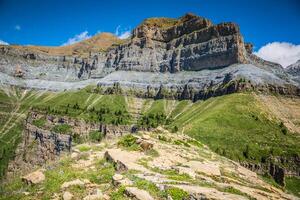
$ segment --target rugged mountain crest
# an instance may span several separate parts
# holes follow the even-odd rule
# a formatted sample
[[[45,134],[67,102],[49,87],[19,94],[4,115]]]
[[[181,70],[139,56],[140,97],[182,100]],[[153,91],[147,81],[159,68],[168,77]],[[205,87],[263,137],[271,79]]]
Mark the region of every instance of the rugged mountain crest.
[[[134,30],[130,42],[119,46],[108,53],[108,61],[107,66],[123,70],[150,71],[157,71],[164,72],[168,71],[172,73],[184,70],[188,70],[195,71],[205,69],[212,69],[227,66],[236,63],[247,63],[245,49],[243,39],[240,33],[238,26],[232,23],[225,23],[214,25],[207,19],[190,14],[188,14],[178,19],[160,18],[151,18],[146,20]]]
[[[30,88],[52,90],[61,90],[82,88],[91,84],[107,87],[112,86],[116,81],[122,87],[143,93],[137,96],[144,96],[149,92],[147,88],[151,88],[154,97],[167,96],[171,98],[186,97],[193,99],[204,98],[239,91],[237,88],[228,90],[228,86],[237,85],[236,83],[243,79],[243,85],[256,90],[279,92],[281,94],[288,94],[299,95],[297,80],[290,75],[278,64],[266,61],[252,54],[252,44],[244,42],[238,26],[233,23],[223,23],[215,25],[209,20],[192,14],[187,14],[178,19],[166,18],[148,18],[132,31],[132,35],[129,39],[121,40],[108,33],[103,33],[73,45],[61,47],[36,47],[0,46],[0,76],[2,84],[15,85]],[[230,74],[231,84],[223,84],[226,74]],[[160,85],[164,85],[164,91],[168,91],[168,95],[157,94],[160,90]],[[193,94],[186,95],[186,88],[193,90]]]

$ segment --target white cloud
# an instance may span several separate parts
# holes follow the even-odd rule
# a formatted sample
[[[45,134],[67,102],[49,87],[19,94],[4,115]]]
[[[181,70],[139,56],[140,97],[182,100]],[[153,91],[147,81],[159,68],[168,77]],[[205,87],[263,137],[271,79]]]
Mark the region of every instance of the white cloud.
[[[126,39],[130,37],[131,35],[131,31],[127,29],[120,30],[121,28],[121,27],[119,24],[116,29],[115,34],[118,38],[122,39]]]
[[[271,42],[273,43],[269,43],[262,47],[256,52],[254,52],[254,54],[264,59],[269,61],[278,63],[282,65],[283,67],[287,67],[289,65],[294,63],[300,59],[300,45],[295,45],[291,43],[283,42]]]
[[[131,36],[131,32],[130,31],[126,31],[124,32],[117,37],[121,39],[126,39],[130,37]]]
[[[76,35],[74,37],[67,39],[69,40],[61,45],[63,46],[70,45],[81,41],[87,39],[91,37],[91,35],[88,35],[88,31],[85,31],[81,33]]]
[[[15,28],[15,30],[20,31],[21,30],[21,26],[19,25],[17,25],[13,28]]]
[[[8,45],[10,44],[2,40],[0,40],[0,45]]]

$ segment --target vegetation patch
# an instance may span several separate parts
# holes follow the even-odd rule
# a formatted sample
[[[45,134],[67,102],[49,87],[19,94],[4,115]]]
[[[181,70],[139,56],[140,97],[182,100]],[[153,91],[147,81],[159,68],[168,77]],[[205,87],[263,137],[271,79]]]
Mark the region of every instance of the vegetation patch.
[[[136,143],[137,139],[136,137],[131,134],[127,134],[127,135],[121,137],[119,141],[118,142],[118,146],[125,148],[127,150],[136,151],[141,150],[141,147]]]
[[[86,152],[91,150],[91,147],[88,145],[83,144],[76,147],[78,148],[80,152]]]
[[[71,129],[72,127],[70,125],[66,124],[58,124],[54,126],[51,130],[56,133],[65,134],[69,134],[71,133]]]
[[[44,127],[46,123],[46,119],[42,118],[38,119],[34,120],[33,119],[32,124],[40,128],[43,128]]]
[[[154,149],[149,149],[151,150],[148,150],[144,153],[147,155],[153,157],[158,157],[159,156],[159,152]]]
[[[287,177],[285,180],[286,185],[286,189],[293,194],[299,197],[300,197],[300,178],[296,177]]]
[[[92,131],[89,133],[89,137],[90,141],[95,142],[100,142],[103,138],[104,136],[102,132],[95,130],[97,131]]]
[[[179,188],[175,187],[169,187],[171,188],[167,188],[166,191],[167,195],[170,195],[171,196],[173,200],[180,200],[185,199],[189,197],[189,194],[185,191]]]

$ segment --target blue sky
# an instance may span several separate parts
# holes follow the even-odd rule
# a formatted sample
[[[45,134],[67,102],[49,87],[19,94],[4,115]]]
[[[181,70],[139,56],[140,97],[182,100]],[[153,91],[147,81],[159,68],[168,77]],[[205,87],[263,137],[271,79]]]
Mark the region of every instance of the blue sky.
[[[141,1],[132,0],[122,1],[109,0],[111,1],[81,0],[0,0],[0,40],[10,44],[59,46],[65,43],[76,35],[82,34],[81,39],[95,34],[98,32],[116,32],[117,26],[119,31],[119,35],[126,31],[131,30],[147,17],[161,16],[170,17],[179,17],[188,12],[192,12],[199,15],[210,19],[215,23],[232,21],[240,25],[241,31],[245,40],[252,42],[257,50],[268,43],[275,42],[287,42],[296,45],[300,45],[300,0],[194,0],[152,0]]]

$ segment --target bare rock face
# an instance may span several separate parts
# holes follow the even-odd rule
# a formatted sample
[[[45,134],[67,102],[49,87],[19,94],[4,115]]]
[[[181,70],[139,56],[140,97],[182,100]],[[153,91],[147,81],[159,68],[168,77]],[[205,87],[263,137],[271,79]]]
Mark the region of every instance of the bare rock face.
[[[119,47],[111,50],[108,54],[108,58],[106,66],[114,68],[118,70],[128,70],[160,72],[176,72],[184,70],[190,70],[192,71],[206,69],[212,69],[227,66],[234,63],[247,63],[245,56],[245,46],[238,26],[232,23],[225,23],[214,25],[207,19],[190,14],[187,14],[179,19],[157,18],[151,18],[146,20],[134,30],[130,42],[119,46]]]
[[[297,61],[297,62],[288,66],[285,70],[286,72],[292,76],[293,80],[299,83],[300,83],[300,60]]]
[[[176,72],[184,70],[190,71],[223,67],[236,63],[247,63],[245,46],[238,25],[231,23],[222,23],[215,26],[210,20],[191,14],[187,14],[179,19],[163,18],[151,18],[147,19],[132,32],[132,37],[127,41],[123,41],[118,44],[113,45],[105,51],[95,52],[83,57],[77,54],[71,55],[66,52],[65,56],[61,51],[59,55],[51,53],[53,49],[49,48],[44,50],[40,47],[0,46],[0,72],[13,76],[22,77],[26,79],[38,79],[56,81],[68,81],[83,80],[102,77],[111,72],[117,70],[159,72]],[[14,74],[17,66],[19,70]],[[42,49],[38,51],[35,49]]]
[[[197,100],[244,90],[267,91],[283,94],[299,95],[299,76],[295,75],[294,70],[284,70],[281,65],[266,61],[252,54],[252,44],[244,42],[238,26],[233,23],[223,23],[215,25],[210,20],[191,14],[187,14],[179,19],[163,18],[148,18],[132,31],[131,38],[124,40],[112,40],[109,44],[104,41],[99,41],[106,43],[105,49],[97,50],[97,44],[90,41],[87,49],[85,45],[80,45],[80,52],[72,54],[59,47],[53,48],[10,46],[0,46],[0,78],[2,84],[13,85],[28,88],[60,91],[83,88],[88,85],[94,84],[100,86],[107,87],[104,94],[122,94],[126,93],[123,87],[139,97],[154,98],[186,99]],[[222,80],[227,73],[232,73],[232,83],[222,84]],[[118,136],[121,131],[109,131]],[[247,84],[242,83],[236,84],[241,80],[247,80]],[[52,54],[59,48],[59,54]],[[89,52],[90,47],[96,51]]]

